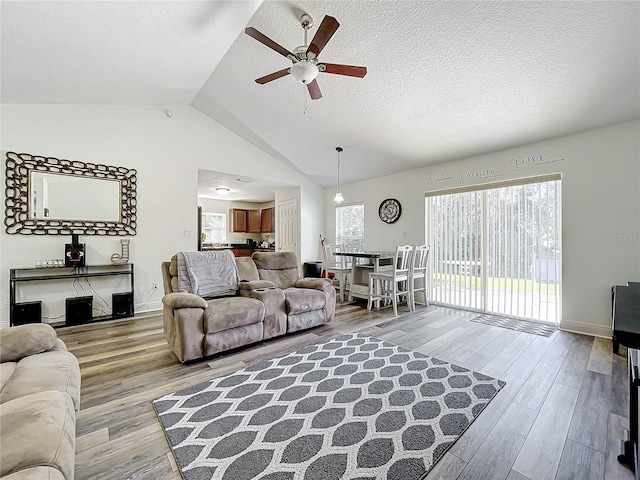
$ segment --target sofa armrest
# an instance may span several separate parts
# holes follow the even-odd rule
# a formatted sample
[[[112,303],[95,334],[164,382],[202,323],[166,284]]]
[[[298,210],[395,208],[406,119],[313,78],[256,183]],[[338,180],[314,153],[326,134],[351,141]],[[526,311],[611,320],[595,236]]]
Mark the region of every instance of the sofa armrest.
[[[38,323],[4,328],[0,329],[0,362],[17,361],[22,358],[44,352],[52,349],[56,346],[57,336],[56,332],[50,325],[43,323]]]
[[[250,291],[258,289],[270,288],[274,287],[273,282],[266,280],[255,280],[251,281],[242,281],[238,284],[241,291]]]
[[[307,288],[311,289],[322,290],[326,287],[332,285],[331,280],[324,278],[303,278],[298,280],[295,284],[295,288]]]
[[[162,301],[165,306],[173,308],[201,308],[206,309],[208,305],[207,301],[203,298],[197,295],[189,293],[170,293],[163,296]]]
[[[258,288],[251,290],[240,290],[240,296],[254,298],[261,301],[264,305],[265,309],[265,313],[263,321],[263,339],[271,338],[277,336],[286,334],[287,325],[287,317],[285,295],[283,290],[279,288],[271,286],[272,287]],[[262,283],[272,283],[267,281]],[[252,283],[257,283],[257,280]]]

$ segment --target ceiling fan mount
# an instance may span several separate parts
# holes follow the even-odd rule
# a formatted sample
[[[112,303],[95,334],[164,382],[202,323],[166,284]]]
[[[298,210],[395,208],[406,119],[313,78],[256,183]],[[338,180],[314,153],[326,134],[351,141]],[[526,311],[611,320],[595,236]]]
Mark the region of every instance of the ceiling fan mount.
[[[313,25],[313,18],[308,14],[306,13],[301,16],[300,20],[301,26],[302,24],[303,29],[307,30],[311,28]]]
[[[313,19],[310,15],[305,13],[300,17],[300,23],[304,31],[304,44],[290,51],[275,42],[268,37],[252,27],[246,27],[245,33],[273,50],[289,59],[292,63],[291,67],[275,72],[255,80],[258,84],[265,84],[272,81],[290,74],[298,81],[306,85],[312,99],[316,100],[322,97],[316,78],[320,72],[363,78],[367,72],[366,67],[324,63],[320,63],[318,59],[319,54],[329,41],[340,25],[335,18],[328,16],[324,17],[310,44],[307,43],[307,32],[313,25]]]

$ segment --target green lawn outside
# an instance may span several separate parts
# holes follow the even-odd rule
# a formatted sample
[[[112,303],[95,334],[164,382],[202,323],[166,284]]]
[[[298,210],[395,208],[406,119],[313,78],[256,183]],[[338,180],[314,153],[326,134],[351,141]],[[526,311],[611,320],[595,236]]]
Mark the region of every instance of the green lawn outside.
[[[489,288],[501,290],[542,293],[542,294],[555,295],[558,284],[554,283],[534,282],[531,280],[504,278],[488,277]],[[482,287],[482,277],[468,276],[456,274],[434,274],[434,282],[436,285],[441,282],[456,284],[461,284],[461,286],[478,287]]]

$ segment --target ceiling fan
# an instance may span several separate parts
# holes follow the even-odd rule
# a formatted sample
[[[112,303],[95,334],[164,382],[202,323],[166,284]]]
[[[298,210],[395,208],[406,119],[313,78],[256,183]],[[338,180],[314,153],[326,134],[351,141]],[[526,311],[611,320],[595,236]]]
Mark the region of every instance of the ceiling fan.
[[[319,54],[334,34],[340,25],[334,17],[325,16],[312,40],[311,44],[307,45],[307,31],[314,25],[311,15],[305,14],[301,16],[300,22],[304,30],[304,45],[296,48],[291,52],[252,27],[246,27],[245,33],[280,54],[291,60],[292,66],[257,79],[255,81],[260,84],[265,84],[272,81],[290,74],[297,80],[306,85],[312,100],[320,99],[322,95],[316,79],[320,72],[363,78],[367,72],[366,67],[326,63],[317,61]]]

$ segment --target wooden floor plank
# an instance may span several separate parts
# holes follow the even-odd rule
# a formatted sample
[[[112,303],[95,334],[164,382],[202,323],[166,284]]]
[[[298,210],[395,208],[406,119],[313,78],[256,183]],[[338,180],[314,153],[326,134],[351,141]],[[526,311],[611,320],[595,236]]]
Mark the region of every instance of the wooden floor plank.
[[[505,480],[510,471],[511,467],[521,448],[536,417],[537,412],[512,402],[471,459],[457,480]]]
[[[589,359],[587,367],[588,370],[607,375],[611,375],[612,371],[612,345],[611,340],[598,337],[595,337],[593,343],[593,347]]]
[[[448,452],[443,457],[432,469],[424,479],[425,480],[456,480],[466,465],[466,462]]]
[[[506,372],[520,378],[527,379],[531,373],[535,370],[539,362],[544,356],[553,341],[546,337],[536,336],[531,343],[514,362]]]
[[[447,356],[454,362],[463,362],[485,347],[493,340],[501,335],[504,331],[504,329],[493,327],[479,335],[470,342],[466,343],[457,350]]]
[[[560,356],[547,353],[539,363],[537,368],[529,377],[514,399],[515,402],[534,410],[540,410],[555,380],[557,374],[565,358]]]
[[[493,360],[483,367],[481,372],[494,377],[499,378],[505,373],[531,343],[535,339],[534,335],[522,333],[522,334],[518,336],[493,358]]]
[[[568,438],[600,452],[605,453],[607,438],[607,428],[609,416],[611,389],[611,376],[590,371],[586,371],[580,390],[577,404],[573,416],[568,434]]]
[[[570,349],[570,354],[568,354],[556,378],[556,382],[572,388],[579,389],[585,373],[587,369],[587,365],[590,357],[594,338],[582,335],[577,336]]]
[[[496,424],[501,418],[524,383],[524,380],[511,376],[507,376],[503,378],[506,384],[483,411],[481,415],[477,417],[464,434],[451,448],[450,452],[464,461],[469,462]]]
[[[627,416],[630,402],[629,395],[629,384],[627,368],[627,364],[626,347],[624,355],[613,355],[612,362],[612,376],[611,385],[610,408],[610,412],[622,416]],[[620,350],[623,350],[621,345]]]
[[[576,337],[575,334],[563,331],[557,331],[554,339],[548,351],[549,354],[557,355],[562,357],[566,357]]]
[[[565,444],[557,474],[554,480],[572,480],[576,479],[585,480],[598,480],[603,478],[605,469],[605,464],[604,453],[595,450],[571,440],[567,440]]]
[[[507,480],[531,480],[525,476],[514,470],[511,470],[508,475],[506,479]]]
[[[533,480],[553,480],[556,474],[572,416],[578,397],[578,390],[555,383],[550,390],[544,403],[519,454],[514,463],[513,469]]]

